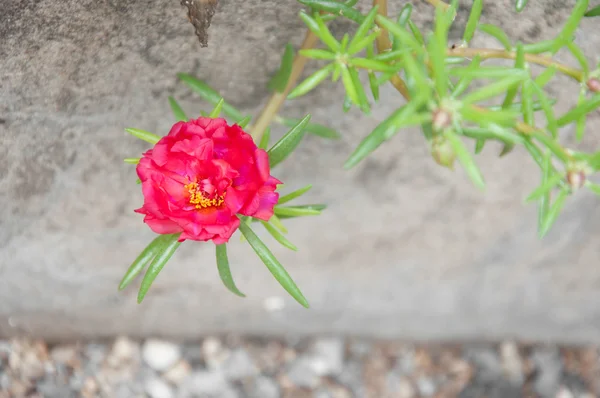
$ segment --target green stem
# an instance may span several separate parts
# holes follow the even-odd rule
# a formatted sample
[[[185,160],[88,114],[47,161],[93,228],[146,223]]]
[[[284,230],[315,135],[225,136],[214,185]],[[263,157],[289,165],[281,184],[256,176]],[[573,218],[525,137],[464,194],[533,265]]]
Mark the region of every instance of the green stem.
[[[377,49],[380,54],[388,50],[393,46],[389,38],[388,32],[384,29],[378,24],[378,25],[382,32],[377,38]],[[397,90],[407,101],[410,100],[410,95],[407,88],[406,84],[402,78],[398,75],[394,75],[390,80],[392,84]],[[387,17],[387,0],[373,0],[373,7],[378,6],[378,14],[384,17]]]
[[[258,143],[261,140],[262,136],[273,120],[276,117],[279,110],[289,93],[295,85],[303,70],[308,59],[297,53],[292,65],[292,69],[286,86],[283,92],[275,92],[270,98],[257,119],[251,130],[254,141]],[[308,31],[302,44],[300,50],[313,48],[316,45],[318,38],[310,31]]]
[[[448,56],[469,57],[474,57],[478,54],[483,59],[499,58],[504,59],[516,59],[516,52],[509,52],[504,50],[473,48],[458,48],[448,50],[447,52]],[[580,82],[582,82],[584,78],[583,71],[576,69],[555,61],[549,57],[532,54],[525,54],[525,60],[528,62],[548,67],[555,66],[559,72],[571,77]]]

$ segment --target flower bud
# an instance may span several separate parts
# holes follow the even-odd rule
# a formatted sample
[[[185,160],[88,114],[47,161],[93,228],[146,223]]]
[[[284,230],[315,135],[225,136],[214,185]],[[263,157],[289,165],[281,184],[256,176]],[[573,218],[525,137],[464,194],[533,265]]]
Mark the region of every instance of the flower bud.
[[[456,154],[451,144],[445,137],[441,136],[436,136],[431,143],[431,153],[436,163],[451,170],[455,169],[454,168],[454,163],[456,156]]]
[[[587,82],[587,86],[589,89],[591,91],[595,93],[600,93],[600,80],[596,78],[590,78]]]
[[[443,108],[438,108],[433,111],[432,116],[432,122],[433,128],[437,131],[442,131],[452,125],[452,114]]]
[[[575,169],[567,171],[566,179],[572,190],[574,192],[580,189],[585,184],[586,180],[586,175],[584,171]]]

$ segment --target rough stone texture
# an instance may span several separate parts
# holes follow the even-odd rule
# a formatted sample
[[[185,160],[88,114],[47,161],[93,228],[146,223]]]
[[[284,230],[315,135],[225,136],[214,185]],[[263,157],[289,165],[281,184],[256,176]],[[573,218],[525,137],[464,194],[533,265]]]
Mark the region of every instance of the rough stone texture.
[[[599,342],[600,310],[599,226],[600,201],[587,192],[576,194],[545,241],[536,239],[536,208],[522,205],[525,195],[538,184],[538,169],[520,149],[503,160],[488,156],[478,158],[489,186],[484,194],[472,186],[462,171],[452,173],[433,164],[421,135],[415,130],[403,131],[352,172],[340,168],[352,148],[399,103],[396,94],[389,88],[382,89],[383,106],[376,107],[371,116],[341,112],[342,86],[331,83],[284,108],[293,117],[312,111],[314,121],[325,122],[343,133],[343,139],[333,143],[309,136],[295,154],[274,173],[292,189],[311,183],[315,186],[304,200],[330,204],[323,216],[289,221],[290,238],[301,249],[297,254],[268,241],[313,306],[306,311],[286,295],[247,245],[234,238],[229,254],[237,285],[249,296],[243,300],[227,292],[216,273],[212,244],[184,244],[161,274],[142,305],[135,304],[136,285],[119,294],[116,288],[125,270],[153,235],[133,211],[142,201],[133,166],[124,165],[121,159],[139,154],[148,146],[124,134],[123,127],[135,127],[165,134],[173,120],[166,99],[173,94],[190,113],[204,105],[175,78],[178,71],[188,72],[208,81],[240,109],[256,114],[269,95],[264,86],[276,68],[286,41],[298,45],[304,35],[296,1],[221,0],[210,29],[209,48],[201,49],[178,1],[3,0],[0,21],[0,336],[25,333],[59,339],[75,336],[101,337],[118,333],[188,337],[226,330],[268,334],[332,332],[415,339],[517,338]],[[530,2],[524,15],[513,14],[511,0],[486,2],[484,21],[503,25],[514,39],[530,42],[556,34],[575,0]],[[578,42],[595,62],[600,44],[597,22],[589,19],[577,33]],[[562,78],[551,89],[563,110],[573,103],[577,86]],[[431,10],[425,2],[416,2],[414,13],[424,25],[431,21]],[[596,112],[591,118],[587,145],[600,146],[593,133],[599,118]],[[281,296],[284,308],[267,312],[264,300]],[[468,15],[461,11],[452,37],[458,37]],[[475,41],[477,46],[498,46],[483,35]],[[335,23],[336,35],[354,27],[348,23]],[[397,12],[402,2],[390,2],[390,12]],[[483,152],[490,156],[499,150],[491,146]],[[312,62],[306,74],[319,66]]]

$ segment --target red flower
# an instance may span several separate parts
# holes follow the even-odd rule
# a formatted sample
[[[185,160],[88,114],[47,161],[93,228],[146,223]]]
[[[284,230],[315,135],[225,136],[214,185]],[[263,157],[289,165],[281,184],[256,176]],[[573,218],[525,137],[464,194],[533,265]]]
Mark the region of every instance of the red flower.
[[[268,221],[273,214],[273,209],[279,197],[275,190],[280,181],[270,175],[270,167],[267,153],[256,146],[252,138],[237,125],[229,126],[223,118],[214,119],[203,117],[196,120],[176,123],[167,136],[161,138],[153,148],[144,153],[136,170],[141,181],[145,205],[134,211],[145,215],[144,220],[155,233],[162,234],[182,233],[178,241],[191,240],[204,241],[213,240],[215,244],[226,243],[239,226],[240,221],[236,214],[249,216]]]

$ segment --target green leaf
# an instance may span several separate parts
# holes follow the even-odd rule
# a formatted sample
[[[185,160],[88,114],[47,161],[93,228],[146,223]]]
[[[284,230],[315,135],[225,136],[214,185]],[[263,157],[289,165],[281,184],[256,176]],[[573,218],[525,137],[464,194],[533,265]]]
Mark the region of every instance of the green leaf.
[[[532,82],[532,88],[536,95],[543,110],[547,120],[547,128],[555,139],[558,137],[558,128],[555,116],[554,115],[554,111],[552,107],[553,103],[546,95],[544,91],[534,82]]]
[[[142,158],[125,158],[124,161],[125,163],[132,164],[138,164],[141,159]]]
[[[477,139],[475,145],[475,154],[480,154],[481,152],[484,148],[486,141],[483,139]]]
[[[403,46],[408,46],[410,47],[419,54],[423,54],[424,50],[421,44],[413,37],[402,27],[385,17],[379,14],[376,18],[377,21],[381,26],[399,39]]]
[[[558,217],[563,207],[568,196],[568,191],[564,190],[560,190],[554,202],[549,209],[546,215],[545,219],[542,220],[541,227],[539,233],[539,237],[542,238],[546,235]]]
[[[341,40],[340,51],[342,53],[346,53],[347,48],[349,40],[349,34],[347,33],[345,33]]]
[[[375,41],[381,33],[381,31],[375,31],[366,37],[361,40],[353,47],[352,51],[348,50],[348,54],[356,54],[360,52],[367,47],[375,42]]]
[[[300,55],[309,58],[323,60],[336,60],[337,54],[329,50],[321,49],[301,49],[299,52]]]
[[[553,78],[557,71],[556,65],[552,65],[552,66],[547,68],[535,78],[535,83],[541,88],[542,88]]]
[[[169,260],[181,244],[177,239],[179,238],[180,234],[172,234],[167,238],[159,251],[151,262],[142,281],[140,289],[138,293],[137,302],[141,303],[156,278],[164,266]]]
[[[483,6],[483,0],[474,0],[472,5],[471,10],[468,21],[463,34],[463,40],[468,43],[472,40],[479,21],[480,19]]]
[[[542,195],[539,201],[538,206],[538,234],[541,232],[543,224],[543,220],[545,220],[549,209],[550,197],[550,190],[546,194]],[[546,183],[550,177],[552,170],[551,156],[549,152],[545,152],[544,157],[542,171],[542,185]]]
[[[286,203],[301,196],[307,192],[312,188],[312,184],[302,188],[294,191],[284,196],[279,199],[278,204],[279,205]]]
[[[359,50],[357,45],[367,34],[374,25],[374,21],[377,14],[379,8],[378,6],[374,6],[361,23],[353,37],[348,46],[348,52],[352,54]]]
[[[529,54],[538,54],[551,51],[555,44],[555,40],[545,40],[536,43],[526,44],[524,46],[524,51]]]
[[[267,86],[269,89],[280,93],[284,91],[288,83],[288,81],[292,71],[292,66],[294,58],[294,50],[292,45],[288,43],[285,47],[281,62],[280,67],[277,73],[272,77]]]
[[[531,126],[534,126],[534,122],[533,97],[533,91],[532,84],[533,84],[531,80],[528,80],[523,83],[522,94],[521,92],[523,118],[525,123]]]
[[[119,290],[125,289],[137,276],[144,269],[147,264],[162,248],[167,240],[169,239],[170,235],[158,235],[138,256],[128,269],[119,285]]]
[[[577,0],[577,1],[566,22],[558,36],[555,41],[554,47],[552,48],[552,52],[555,53],[561,48],[569,42],[572,41],[572,38],[584,15],[588,7],[589,0]]]
[[[584,15],[586,17],[593,17],[600,16],[600,5],[597,6],[587,11]]]
[[[279,218],[274,213],[269,220],[269,223],[275,227],[284,234],[288,232],[287,230]]]
[[[251,120],[252,118],[251,116],[247,116],[236,123],[243,129],[246,127]]]
[[[402,27],[405,28],[410,19],[412,12],[413,7],[411,3],[405,3],[398,16],[397,20],[397,24]],[[392,36],[392,50],[396,51],[401,49],[402,47],[401,43],[396,36]]]
[[[365,137],[344,164],[344,168],[349,169],[356,165],[370,154],[376,149],[385,141],[392,137],[400,128],[412,125],[419,125],[423,123],[422,118],[412,116],[420,116],[415,114],[416,110],[425,102],[426,98],[423,97],[414,99],[407,104],[401,107],[394,112],[374,129],[367,137]]]
[[[489,24],[480,24],[478,27],[481,31],[493,37],[500,42],[503,46],[505,50],[509,51],[513,48],[510,40],[506,33],[499,27]]]
[[[308,123],[305,127],[306,132],[323,138],[330,139],[338,139],[342,136],[335,130],[320,124],[312,123]],[[291,118],[285,118],[281,117],[276,119],[276,121],[288,127],[292,127],[301,121],[301,119]]]
[[[543,133],[536,131],[531,134],[531,137],[536,139],[544,145],[558,158],[565,163],[569,162],[569,156],[557,141]]]
[[[471,73],[465,73],[460,79],[454,88],[451,95],[454,98],[460,96],[469,86],[473,78]],[[467,71],[472,72],[478,69],[481,61],[480,55],[476,55],[471,62],[471,64],[467,67]],[[452,69],[450,72],[452,73]]]
[[[327,26],[321,18],[319,14],[315,14],[314,19],[316,22],[319,30],[316,34],[323,42],[326,45],[333,51],[336,52],[340,51],[341,47],[341,43],[333,36]]]
[[[347,113],[350,109],[352,105],[352,101],[348,95],[346,94],[345,94],[342,106],[344,114],[345,113]]]
[[[506,109],[511,105],[515,98],[521,85],[522,84],[518,83],[509,88],[507,92],[504,100],[502,106],[502,108]],[[516,51],[515,68],[518,69],[525,69],[525,56],[522,42],[517,43]]]
[[[563,179],[563,175],[559,173],[555,173],[555,174],[548,178],[537,188],[526,198],[526,202],[530,202],[538,199],[547,194]]]
[[[435,21],[434,34],[428,45],[429,57],[435,85],[437,93],[440,97],[444,97],[447,95],[448,87],[448,77],[446,71],[446,65],[445,63],[447,47],[447,39],[448,27],[445,22],[444,14],[441,7],[436,7],[436,16]]]
[[[159,141],[161,137],[152,133],[140,129],[130,128],[126,128],[125,131],[137,138],[152,144],[156,144]]]
[[[259,144],[258,147],[262,149],[267,150],[267,148],[269,144],[270,136],[270,131],[271,133],[270,127],[267,127],[264,132],[262,136]]]
[[[341,67],[342,81],[346,91],[346,93],[353,103],[357,105],[357,106],[361,106],[360,100],[358,94],[357,89],[354,84],[352,77],[348,68],[344,63]]]
[[[490,127],[482,128],[462,128],[462,134],[468,137],[476,139],[480,141],[484,141],[492,139],[508,144],[521,144],[523,140],[522,136],[513,132],[512,130],[503,128],[499,126],[493,125],[488,126]]]
[[[372,59],[362,58],[353,58],[349,61],[351,66],[352,65],[363,69],[375,71],[388,72],[393,72],[395,73],[399,71],[399,66],[390,65],[384,62]]]
[[[524,81],[528,75],[526,71],[522,71],[522,73],[513,75],[494,82],[478,90],[472,92],[468,94],[462,98],[462,102],[466,104],[470,104],[490,98],[507,91],[509,87],[518,82]]]
[[[182,73],[177,74],[179,79],[205,100],[214,106],[221,100],[222,96],[215,90],[209,86],[203,81],[196,78],[188,74]],[[244,119],[245,116],[237,109],[225,101],[222,108],[224,114],[236,121]]]
[[[590,112],[599,107],[600,107],[600,94],[597,94],[592,97],[584,101],[579,104],[573,109],[568,112],[557,120],[558,127],[562,127],[586,115]]]
[[[528,2],[528,0],[516,0],[515,3],[515,10],[518,12],[520,12],[524,9]]]
[[[260,220],[262,224],[268,232],[272,235],[274,239],[278,241],[281,245],[294,251],[298,250],[296,246],[289,241],[285,236],[274,227],[268,223],[264,221]]]
[[[139,178],[136,180],[136,184],[141,184],[141,180]]]
[[[377,78],[374,72],[369,70],[368,74],[369,82],[369,87],[371,91],[374,101],[378,101],[379,99],[379,86],[377,82]],[[366,54],[369,59],[372,59],[374,55],[374,48],[373,44],[370,44],[367,48]]]
[[[209,115],[210,118],[218,118],[221,112],[222,108],[224,104],[224,100],[225,99],[221,98]]]
[[[330,75],[336,64],[331,63],[315,72],[299,84],[288,94],[287,99],[292,99],[304,95],[316,87]]]
[[[299,144],[305,133],[305,127],[311,119],[310,113],[304,117],[301,121],[292,128],[276,143],[268,151],[270,167],[273,168],[291,154]]]
[[[298,0],[300,3],[310,7],[316,10],[328,12],[333,14],[342,16],[361,24],[365,17],[358,11],[350,6],[340,2],[328,0]]]
[[[181,106],[179,104],[173,97],[169,96],[168,98],[171,109],[177,121],[183,121],[185,122],[189,120]]]
[[[444,135],[448,140],[453,148],[460,162],[475,185],[482,189],[486,188],[485,187],[485,183],[480,171],[479,170],[468,150],[464,144],[461,140],[460,137],[453,133],[448,132]]]
[[[234,283],[230,268],[227,252],[227,244],[220,244],[219,245],[215,245],[216,249],[216,258],[218,271],[221,279],[224,285],[233,293],[241,297],[246,297],[237,287]]]
[[[416,25],[412,20],[408,20],[408,25],[415,40],[422,46],[425,44],[424,38],[419,29]]]
[[[248,225],[241,223],[240,226],[240,230],[247,240],[255,252],[267,267],[270,272],[286,291],[304,307],[308,308],[309,304],[291,277],[272,253]]]
[[[569,50],[573,55],[580,65],[581,65],[583,73],[583,76],[588,76],[589,72],[589,64],[585,55],[580,47],[573,42],[568,42],[566,45]]]
[[[275,214],[279,217],[293,217],[312,216],[321,215],[321,210],[305,206],[286,206],[282,207],[276,206],[274,209]]]
[[[352,81],[352,83],[356,91],[358,98],[361,111],[369,116],[371,110],[370,108],[370,104],[367,97],[357,71],[355,68],[348,68]]]
[[[583,137],[585,130],[586,118],[586,114],[581,115],[576,121],[576,140],[580,143],[583,138]],[[581,89],[579,94],[578,101],[578,105],[582,104],[585,100],[586,98],[586,94],[585,90]]]
[[[489,126],[493,124],[499,124],[503,126],[514,126],[520,114],[520,112],[513,110],[487,111],[482,111],[470,105],[465,105],[460,110],[462,117],[467,120],[473,121],[482,126]]]

